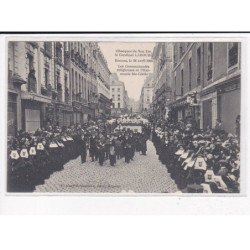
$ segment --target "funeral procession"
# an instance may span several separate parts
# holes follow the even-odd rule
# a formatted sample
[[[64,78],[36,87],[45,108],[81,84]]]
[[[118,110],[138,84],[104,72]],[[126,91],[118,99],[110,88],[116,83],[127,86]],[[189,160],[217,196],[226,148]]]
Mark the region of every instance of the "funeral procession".
[[[179,195],[183,193],[223,194],[228,193],[241,193],[240,184],[241,62],[241,42],[129,42],[125,43],[115,42],[74,40],[70,41],[57,39],[57,41],[8,41],[8,72],[6,81],[8,86],[6,191],[13,193],[167,193]]]

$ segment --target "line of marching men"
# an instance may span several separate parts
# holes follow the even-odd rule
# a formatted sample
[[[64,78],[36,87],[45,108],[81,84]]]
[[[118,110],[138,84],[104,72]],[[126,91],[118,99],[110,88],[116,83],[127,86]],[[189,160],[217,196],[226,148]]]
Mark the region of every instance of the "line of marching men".
[[[82,164],[86,162],[88,152],[91,161],[98,161],[101,166],[108,160],[111,166],[115,165],[117,159],[124,158],[127,164],[134,158],[135,152],[140,152],[145,156],[147,149],[146,142],[149,137],[148,130],[140,132],[124,128],[125,129],[110,131],[105,123],[100,124],[94,123],[89,126],[73,125],[67,128],[51,127],[44,129],[39,129],[33,134],[22,131],[18,133],[17,137],[11,137],[8,141],[8,167],[7,190],[10,192],[29,192],[34,190],[35,186],[43,183],[53,172],[62,170],[65,163],[80,156]]]
[[[222,130],[215,130],[209,129],[206,131],[197,130],[193,129],[191,124],[187,124],[182,128],[175,124],[169,124],[159,127],[156,126],[153,130],[152,138],[160,161],[165,164],[172,177],[182,192],[193,193],[236,193],[240,192],[240,146],[239,139],[234,134],[229,134]]]

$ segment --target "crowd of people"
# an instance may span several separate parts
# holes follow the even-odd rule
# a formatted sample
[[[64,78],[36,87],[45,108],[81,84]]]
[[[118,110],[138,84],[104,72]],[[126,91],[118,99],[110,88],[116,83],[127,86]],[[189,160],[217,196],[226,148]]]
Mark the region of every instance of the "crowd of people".
[[[80,156],[82,165],[87,161],[97,161],[102,167],[105,161],[109,162],[110,166],[115,166],[117,159],[124,159],[125,163],[130,163],[134,158],[135,152],[139,152],[143,155],[146,155],[147,147],[147,141],[149,137],[150,129],[141,122],[142,130],[140,131],[126,127],[119,128],[120,121],[99,121],[73,125],[66,127],[53,126],[49,125],[45,128],[39,129],[33,133],[29,133],[24,131],[19,131],[16,137],[9,137],[8,142],[8,191],[15,192],[28,192],[34,190],[35,186],[42,183],[55,171],[62,170],[65,163]]]
[[[225,132],[219,119],[214,129],[201,130],[190,121],[174,123],[169,120],[153,121],[149,121],[140,117],[131,117],[125,116],[118,119],[113,119],[106,121],[92,121],[87,123],[61,127],[49,125],[32,133],[19,130],[16,137],[9,137],[8,142],[8,191],[15,192],[28,192],[34,190],[35,186],[43,183],[53,172],[62,170],[65,163],[80,156],[82,166],[87,161],[98,162],[100,166],[107,165],[114,167],[119,159],[123,159],[127,164],[133,161],[136,152],[146,156],[147,146],[147,140],[151,139],[155,146],[160,161],[165,165],[181,191],[191,193],[240,193],[240,132],[238,128],[236,135]]]
[[[225,132],[221,121],[217,120],[217,123],[214,129],[208,128],[204,130],[200,130],[189,121],[181,121],[176,124],[170,121],[162,121],[154,123],[152,136],[152,140],[155,146],[160,161],[165,165],[181,191],[189,193],[236,193],[240,192],[240,147],[239,134],[235,135]]]

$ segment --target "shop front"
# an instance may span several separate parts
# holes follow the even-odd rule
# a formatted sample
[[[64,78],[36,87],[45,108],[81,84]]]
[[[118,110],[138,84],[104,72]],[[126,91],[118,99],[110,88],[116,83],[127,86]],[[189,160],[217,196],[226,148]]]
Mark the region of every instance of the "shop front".
[[[236,119],[239,114],[240,116],[241,105],[240,100],[241,102],[241,98],[240,81],[241,81],[240,76],[239,76],[235,78],[230,80],[231,81],[224,82],[218,86],[217,87],[217,92],[218,98],[217,103],[218,101],[218,117],[221,121],[225,130],[225,131],[235,134],[236,132]]]
[[[38,94],[32,94],[28,92],[22,92],[21,95],[21,99],[22,119],[22,129],[28,132],[33,132],[40,128],[44,125],[45,119],[45,113],[46,107],[51,101],[50,97],[45,97]]]
[[[169,106],[170,111],[169,114],[169,118],[175,122],[183,121],[185,122],[190,121],[193,125],[194,126],[199,128],[200,126],[200,105],[198,101],[199,94],[196,93],[198,92],[193,92],[175,101],[170,103]]]
[[[93,112],[87,104],[86,104],[82,106],[84,107],[82,109],[83,115],[83,123],[84,123],[88,122],[91,118],[93,114]]]
[[[42,118],[42,109],[41,105],[42,105],[40,102],[27,100],[22,100],[22,127],[24,131],[29,132],[34,132],[38,129],[41,128]]]
[[[83,121],[83,116],[82,107],[82,103],[77,101],[72,101],[73,111],[73,123],[75,124],[79,123],[80,125]]]
[[[101,94],[100,95],[98,101],[98,118],[101,119],[107,119],[109,118],[111,113],[111,109],[112,101],[108,98],[105,96]]]
[[[201,96],[201,128],[205,130],[209,128],[214,128],[216,124],[217,116],[217,93],[215,88],[214,86],[206,90],[202,91]]]
[[[59,126],[67,126],[67,127],[71,125],[73,121],[73,110],[72,106],[62,103],[57,103],[56,106],[56,111],[58,114],[58,122]]]

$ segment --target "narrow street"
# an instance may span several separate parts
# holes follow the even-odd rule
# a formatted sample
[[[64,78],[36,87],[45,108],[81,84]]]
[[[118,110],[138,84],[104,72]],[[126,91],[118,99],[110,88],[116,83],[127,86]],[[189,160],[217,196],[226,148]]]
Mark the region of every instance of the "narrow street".
[[[173,193],[179,190],[178,189],[168,172],[166,167],[159,161],[155,151],[155,149],[151,141],[147,141],[148,151],[146,156],[140,155],[137,152],[134,159],[135,160],[128,164],[124,163],[124,159],[118,160],[116,166],[111,167],[108,160],[102,167],[96,162],[90,162],[89,157],[86,163],[81,164],[80,157],[67,163],[62,171],[56,172],[51,175],[49,179],[45,180],[45,184],[36,186],[35,192],[59,192],[80,193],[78,192],[87,193],[121,193],[125,192],[134,193]]]

